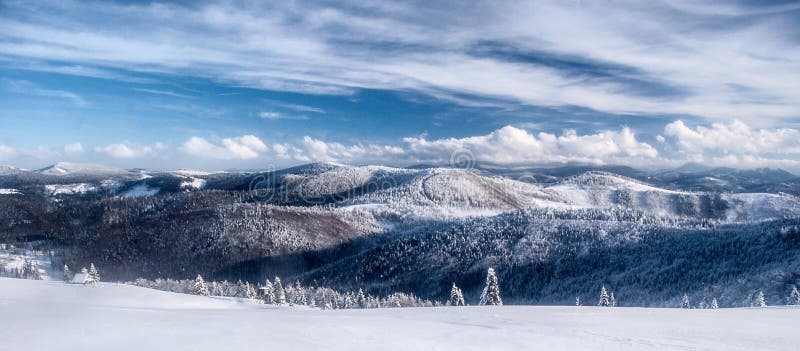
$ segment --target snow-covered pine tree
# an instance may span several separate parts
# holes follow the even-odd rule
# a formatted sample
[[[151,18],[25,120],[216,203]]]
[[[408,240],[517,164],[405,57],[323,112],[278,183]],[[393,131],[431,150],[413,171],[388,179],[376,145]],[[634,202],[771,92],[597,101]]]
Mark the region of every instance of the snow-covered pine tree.
[[[68,266],[69,265],[64,264],[63,271],[63,278],[64,282],[69,282],[73,279],[73,275],[71,271]]]
[[[575,304],[576,307],[580,307],[581,306],[580,297],[578,297],[580,296],[576,297]]]
[[[494,305],[498,306],[502,305],[502,300],[500,294],[498,281],[493,268],[489,268],[487,271],[486,285],[482,293],[480,298],[479,305]]]
[[[604,285],[601,288],[601,292],[598,304],[598,306],[603,307],[610,307],[611,305],[610,299],[607,291]]]
[[[345,306],[344,304],[345,309],[352,309],[354,305],[355,300],[353,297],[352,293],[348,292],[345,297]]]
[[[758,307],[766,307],[767,305],[763,291],[760,290],[758,295],[757,300]]]
[[[358,307],[359,308],[363,309],[367,308],[367,300],[365,295],[362,289],[360,288],[359,288],[356,299],[356,303]]]
[[[609,300],[611,308],[612,307],[616,307],[617,305],[617,301],[615,297],[613,290],[610,295],[610,300]]]
[[[797,287],[793,286],[792,292],[790,293],[788,301],[788,305],[800,305],[800,291],[798,291]]]
[[[718,309],[719,307],[719,306],[718,302],[716,298],[712,298],[711,307],[711,309]]]
[[[236,282],[236,292],[235,297],[244,298],[246,298],[248,293],[248,289],[246,284],[240,280]]]
[[[276,276],[274,280],[272,289],[273,291],[273,303],[277,305],[282,305],[286,303],[286,297],[285,292],[279,277]]]
[[[273,286],[271,282],[267,279],[264,287],[262,287],[262,298],[265,304],[274,304],[274,299]]]
[[[246,282],[246,292],[247,298],[251,300],[255,300],[257,298],[257,294],[255,288],[248,282]]]
[[[447,305],[450,306],[463,306],[465,305],[465,301],[461,289],[457,287],[455,283],[453,283],[451,290],[450,298],[449,299]]]
[[[685,309],[690,309],[691,307],[690,301],[688,295],[689,294],[684,294],[681,307]]]
[[[194,286],[194,290],[195,294],[203,296],[209,296],[209,292],[208,287],[202,276],[198,274],[195,280]]]
[[[98,271],[92,262],[90,265],[90,267],[88,272],[89,276],[89,280],[91,283],[95,283],[100,282],[100,276]]]

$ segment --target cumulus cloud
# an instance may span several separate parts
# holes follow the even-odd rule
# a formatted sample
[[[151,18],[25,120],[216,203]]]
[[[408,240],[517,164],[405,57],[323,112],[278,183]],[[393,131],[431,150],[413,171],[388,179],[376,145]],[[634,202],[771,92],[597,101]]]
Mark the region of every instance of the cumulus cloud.
[[[306,154],[302,155],[311,160],[318,161],[337,161],[346,162],[349,160],[358,160],[362,162],[370,160],[386,160],[395,157],[403,156],[406,152],[402,148],[395,146],[367,144],[369,145],[346,145],[336,142],[327,142],[307,136],[302,139],[302,148]]]
[[[559,134],[535,132],[512,126],[506,126],[485,135],[456,138],[429,139],[425,137],[406,137],[400,146],[373,144],[366,145],[356,144],[350,145],[334,142],[328,142],[307,136],[296,146],[285,144],[273,148],[278,157],[299,161],[336,161],[348,163],[372,163],[398,165],[421,163],[448,165],[455,154],[465,152],[477,163],[504,165],[524,165],[566,163],[616,164],[638,167],[673,167],[689,162],[700,162],[712,166],[723,166],[739,168],[774,167],[800,171],[800,130],[787,128],[771,129],[755,129],[740,121],[735,121],[728,124],[717,123],[710,126],[688,127],[685,122],[679,120],[665,125],[663,135],[655,135],[656,145],[640,140],[630,128],[624,127],[617,130],[606,130],[588,134],[579,134],[573,130],[566,130]]]
[[[669,137],[680,154],[676,158],[684,158],[689,161],[706,163],[714,165],[738,167],[774,167],[797,168],[800,158],[800,130],[788,128],[764,129],[755,129],[738,120],[728,123],[715,123],[710,126],[697,126],[692,128],[679,120],[665,125],[664,134]]]
[[[113,158],[123,159],[138,158],[147,156],[151,156],[166,149],[166,146],[161,143],[156,143],[152,145],[138,145],[125,142],[126,143],[119,143],[95,148],[96,153],[97,152]]]
[[[743,122],[736,120],[728,124],[720,123],[714,123],[709,127],[699,126],[690,129],[683,121],[678,120],[667,125],[664,130],[665,134],[676,139],[677,145],[682,152],[689,154],[703,155],[709,152],[724,154],[748,154],[753,155],[776,154],[800,154],[800,131],[788,128],[772,129],[753,129]]]
[[[536,135],[512,126],[506,126],[487,135],[474,137],[441,139],[430,141],[424,138],[409,137],[404,139],[410,151],[416,159],[441,162],[448,159],[455,150],[462,149],[469,150],[478,162],[510,164],[564,162],[581,162],[604,163],[615,157],[642,158],[655,158],[659,152],[647,143],[639,142],[630,128],[623,128],[618,131],[606,131],[589,135],[579,135],[573,130],[568,130],[560,135],[541,132]]]
[[[192,137],[183,144],[180,149],[185,153],[198,157],[228,160],[241,159],[251,159],[259,157],[261,153],[268,151],[269,147],[258,137],[251,135],[246,135],[238,137],[222,139],[218,145],[200,137]]]

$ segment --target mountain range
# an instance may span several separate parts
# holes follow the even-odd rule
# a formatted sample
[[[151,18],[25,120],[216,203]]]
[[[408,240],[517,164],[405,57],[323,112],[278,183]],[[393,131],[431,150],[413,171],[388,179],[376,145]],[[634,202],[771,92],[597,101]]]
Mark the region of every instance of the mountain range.
[[[257,282],[273,276],[345,289],[363,288],[376,295],[403,289],[427,298],[443,298],[454,281],[469,295],[478,294],[486,267],[495,267],[508,302],[531,303],[568,303],[578,296],[591,294],[603,285],[616,289],[619,300],[638,305],[667,305],[686,292],[699,300],[717,297],[723,304],[745,306],[756,290],[774,291],[774,297],[800,281],[800,177],[774,169],[740,170],[689,165],[673,170],[644,171],[626,167],[573,165],[548,168],[471,168],[352,166],[321,162],[273,171],[224,172],[124,170],[101,166],[61,163],[38,170],[0,167],[0,238],[7,242],[45,240],[59,253],[58,262],[78,266],[94,261],[107,277],[120,280],[163,277],[188,278],[199,273],[221,279],[240,279]]]

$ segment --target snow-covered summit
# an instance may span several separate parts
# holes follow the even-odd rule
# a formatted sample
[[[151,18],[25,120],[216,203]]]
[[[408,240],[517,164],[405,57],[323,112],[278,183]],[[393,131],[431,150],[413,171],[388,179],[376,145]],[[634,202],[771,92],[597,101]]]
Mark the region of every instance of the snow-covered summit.
[[[52,175],[56,176],[63,175],[108,175],[106,176],[128,174],[131,172],[123,169],[100,165],[64,162],[60,162],[38,170],[36,170],[37,173],[45,175]]]

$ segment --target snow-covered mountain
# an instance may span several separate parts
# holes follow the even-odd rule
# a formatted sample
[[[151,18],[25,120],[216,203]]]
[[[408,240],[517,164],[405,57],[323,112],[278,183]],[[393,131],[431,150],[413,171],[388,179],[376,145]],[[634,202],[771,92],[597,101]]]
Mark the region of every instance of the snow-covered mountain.
[[[63,175],[92,175],[99,176],[97,175],[113,176],[126,175],[132,172],[122,169],[99,165],[91,164],[85,164],[64,162],[60,162],[44,168],[34,171],[37,173],[45,175],[54,175],[58,176]]]
[[[0,237],[7,238],[43,237],[70,246],[68,262],[101,262],[109,277],[125,278],[191,275],[195,273],[216,274],[225,279],[258,279],[266,275],[284,274],[294,279],[351,287],[356,281],[371,289],[395,288],[435,297],[448,292],[450,280],[460,280],[468,295],[473,293],[487,265],[496,266],[499,275],[508,281],[509,299],[560,302],[571,297],[550,292],[552,275],[563,274],[570,289],[594,289],[604,277],[578,267],[602,267],[610,256],[622,259],[608,273],[630,288],[628,297],[641,303],[657,304],[678,294],[654,282],[640,283],[643,275],[676,279],[671,271],[640,272],[635,264],[644,259],[671,267],[679,249],[682,265],[710,264],[712,268],[699,274],[708,282],[680,279],[677,288],[700,295],[703,284],[738,282],[736,294],[762,283],[772,290],[793,282],[791,277],[768,284],[764,277],[800,265],[800,259],[791,245],[800,214],[800,201],[795,193],[759,191],[723,191],[682,188],[680,181],[668,183],[665,171],[647,172],[621,168],[623,175],[611,172],[617,168],[500,169],[404,168],[317,163],[273,171],[208,173],[192,171],[160,172],[59,164],[44,170],[0,175]],[[791,189],[795,178],[777,171],[725,172],[726,182],[735,183],[735,178],[764,190],[778,185]],[[776,260],[751,263],[752,250]],[[657,291],[658,300],[649,299],[642,291]],[[532,280],[518,279],[511,272],[521,272]],[[708,172],[694,169],[679,172]]]

